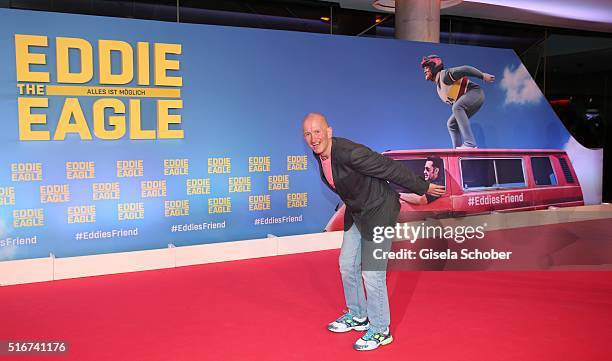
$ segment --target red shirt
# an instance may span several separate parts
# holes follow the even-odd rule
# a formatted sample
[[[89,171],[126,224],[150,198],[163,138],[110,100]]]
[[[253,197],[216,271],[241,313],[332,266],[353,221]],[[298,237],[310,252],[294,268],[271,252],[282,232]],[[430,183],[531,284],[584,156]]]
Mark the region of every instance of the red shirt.
[[[331,156],[325,159],[326,160],[321,159],[321,162],[324,175],[327,181],[331,186],[331,187],[335,189],[335,185],[333,179],[331,163]]]

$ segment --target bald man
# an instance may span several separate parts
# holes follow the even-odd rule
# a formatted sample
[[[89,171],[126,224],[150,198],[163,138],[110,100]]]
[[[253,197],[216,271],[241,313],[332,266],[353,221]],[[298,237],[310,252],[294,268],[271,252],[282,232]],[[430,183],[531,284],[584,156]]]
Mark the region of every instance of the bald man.
[[[333,191],[338,194],[346,206],[343,239],[339,261],[346,304],[348,312],[326,326],[331,332],[368,331],[352,345],[357,350],[373,350],[394,341],[389,329],[390,316],[386,280],[386,260],[375,259],[373,255],[375,250],[389,251],[393,239],[385,239],[379,242],[374,242],[374,228],[379,227],[395,226],[400,207],[399,196],[390,186],[387,181],[400,185],[419,195],[427,194],[438,196],[444,194],[444,187],[429,183],[416,175],[400,163],[383,156],[362,145],[343,138],[332,137],[332,130],[323,114],[310,112],[303,120],[303,135],[305,141],[312,151],[318,163],[322,181]]]

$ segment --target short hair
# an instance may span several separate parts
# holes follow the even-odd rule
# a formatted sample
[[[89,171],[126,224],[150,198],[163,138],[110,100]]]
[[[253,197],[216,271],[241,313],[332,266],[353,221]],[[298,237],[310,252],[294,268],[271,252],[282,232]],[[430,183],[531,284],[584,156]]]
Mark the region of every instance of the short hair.
[[[441,158],[436,156],[431,156],[426,159],[426,163],[427,161],[431,161],[434,167],[438,168],[439,169],[443,169],[443,162]]]
[[[303,124],[306,120],[307,119],[314,116],[321,118],[323,122],[326,127],[329,127],[329,124],[326,117],[322,113],[318,112],[310,112],[304,117],[302,122]]]

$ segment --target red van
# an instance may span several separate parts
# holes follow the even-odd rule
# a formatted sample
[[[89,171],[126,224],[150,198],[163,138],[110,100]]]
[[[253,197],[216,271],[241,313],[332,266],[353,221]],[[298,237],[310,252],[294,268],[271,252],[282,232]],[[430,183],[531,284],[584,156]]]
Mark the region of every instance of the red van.
[[[383,152],[384,155],[400,162],[417,174],[423,174],[431,182],[446,186],[446,194],[438,198],[414,195],[397,185],[391,184],[401,197],[401,209],[398,218],[399,223],[434,218],[458,217],[482,213],[534,210],[552,207],[567,207],[584,205],[582,190],[571,162],[566,152],[561,150],[526,149],[431,149],[427,150],[400,150]],[[344,204],[331,218],[325,230],[330,231],[343,230],[343,223],[345,207]]]

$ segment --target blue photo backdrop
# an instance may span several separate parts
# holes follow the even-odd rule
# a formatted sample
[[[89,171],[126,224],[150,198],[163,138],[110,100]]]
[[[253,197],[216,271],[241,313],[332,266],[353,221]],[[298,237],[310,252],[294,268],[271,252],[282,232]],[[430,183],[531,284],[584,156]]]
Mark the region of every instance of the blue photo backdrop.
[[[6,196],[0,211],[0,260],[46,257],[51,253],[59,257],[160,248],[218,242],[322,232],[339,199],[321,184],[315,161],[302,139],[301,120],[310,111],[325,113],[336,135],[352,139],[380,152],[390,149],[451,148],[446,123],[451,109],[437,97],[434,84],[425,80],[419,63],[423,55],[438,54],[448,66],[470,65],[498,77],[492,85],[475,79],[484,89],[486,101],[471,122],[479,146],[487,148],[565,148],[571,139],[513,50],[214,26],[170,23],[0,9],[0,104],[3,111],[0,139],[0,187]],[[106,87],[99,79],[99,39],[129,43],[135,55],[138,41],[150,43],[150,71],[153,75],[153,44],[180,44],[181,52],[167,57],[180,63],[179,69],[167,73],[183,79],[179,88],[183,107],[169,111],[180,116],[180,123],[171,127],[185,132],[182,139],[133,140],[126,136],[117,140],[84,140],[77,134],[68,134],[65,140],[33,141],[20,139],[18,97],[47,97],[48,107],[31,110],[46,115],[46,124],[32,125],[32,129],[54,131],[67,98],[77,98],[91,131],[94,102],[105,96],[19,95],[20,83],[17,77],[16,34],[47,36],[48,45],[29,47],[31,53],[46,55],[46,64],[29,64],[30,71],[50,72],[50,81],[42,85],[77,85],[87,87]],[[56,38],[62,37],[83,39],[93,47],[93,78],[84,84],[62,84],[57,81]],[[41,203],[41,185],[69,185],[69,200],[65,202]],[[143,129],[157,129],[157,98],[141,98],[141,116]],[[66,162],[94,162],[95,178],[67,179]],[[28,163],[42,166],[41,181],[16,181],[13,166]],[[120,199],[93,200],[93,183],[119,183]],[[117,177],[117,160],[142,160],[143,177]],[[95,222],[68,223],[70,207],[95,206]],[[127,203],[140,203],[144,209],[143,219],[119,220],[118,206]],[[143,198],[142,181],[166,180],[166,196]],[[27,226],[15,222],[19,210],[37,211],[43,209],[42,226]],[[164,160],[188,159],[188,175],[164,175]],[[209,179],[210,192],[203,195],[187,195],[186,179]],[[167,201],[189,201],[188,216],[167,216]],[[209,173],[210,158],[230,158],[231,173]],[[231,198],[231,213],[211,213],[210,198]],[[269,157],[269,171],[249,173],[249,157]],[[229,177],[249,177],[250,191],[234,192],[229,191]],[[306,170],[289,170],[288,156],[307,156]],[[79,72],[79,53],[70,50],[70,71]],[[289,207],[288,194],[300,193],[301,207]],[[253,206],[248,196],[269,196],[269,202]],[[116,52],[111,57],[114,73],[121,72],[120,57]],[[154,83],[139,86],[135,79],[119,88],[155,87]],[[127,106],[130,98],[114,96]]]

